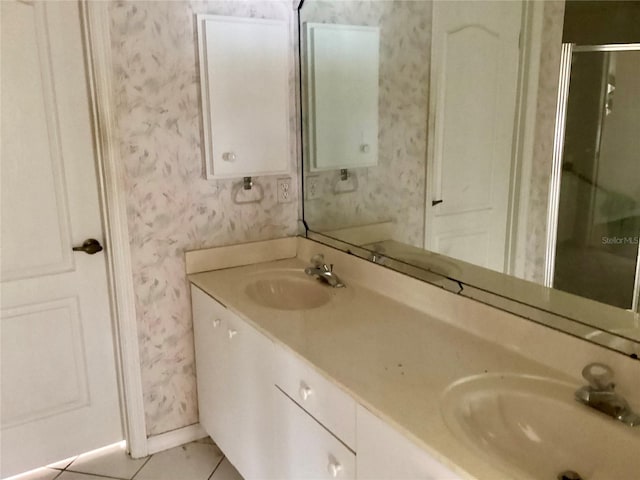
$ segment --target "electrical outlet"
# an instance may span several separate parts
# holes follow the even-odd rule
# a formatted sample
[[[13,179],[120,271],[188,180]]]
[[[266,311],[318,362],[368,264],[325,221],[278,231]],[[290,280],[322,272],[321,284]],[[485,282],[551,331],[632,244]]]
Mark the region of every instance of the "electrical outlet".
[[[321,187],[320,177],[317,175],[311,175],[306,177],[304,187],[305,192],[307,200],[313,200],[318,199],[322,196]]]
[[[290,176],[285,178],[281,178],[277,179],[277,199],[278,203],[287,203],[291,202],[292,193],[291,188],[291,180]]]

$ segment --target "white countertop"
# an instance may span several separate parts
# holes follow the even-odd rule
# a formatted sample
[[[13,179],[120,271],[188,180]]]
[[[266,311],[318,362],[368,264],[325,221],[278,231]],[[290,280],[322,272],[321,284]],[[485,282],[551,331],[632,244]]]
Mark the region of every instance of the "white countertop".
[[[245,286],[259,276],[272,277],[280,270],[293,269],[300,272],[307,264],[296,258],[288,259],[189,275],[190,281],[273,340],[292,351],[342,388],[368,409],[403,432],[441,462],[464,477],[495,480],[514,477],[499,469],[453,435],[443,420],[440,405],[442,393],[454,382],[463,378],[488,372],[536,375],[577,384],[576,379],[492,342],[474,335],[421,311],[409,307],[366,287],[355,278],[341,275],[348,287],[341,289],[330,289],[331,301],[320,308],[306,310],[286,311],[264,307],[252,301],[245,292]],[[518,478],[528,478],[519,473]]]

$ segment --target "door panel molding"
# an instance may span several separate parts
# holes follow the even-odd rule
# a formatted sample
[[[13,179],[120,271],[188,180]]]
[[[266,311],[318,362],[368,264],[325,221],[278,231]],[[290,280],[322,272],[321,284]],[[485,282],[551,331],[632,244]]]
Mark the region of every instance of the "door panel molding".
[[[14,406],[8,397],[2,401],[2,430],[90,405],[90,395],[88,384],[86,355],[85,354],[78,296],[71,296],[46,302],[17,306],[2,310],[2,339],[10,342],[2,346],[2,365],[22,365],[23,369],[16,376],[10,371],[3,371],[3,390],[11,391],[14,398],[17,390],[19,402]],[[45,337],[40,341],[45,344],[35,352],[14,351],[18,344],[35,344],[38,339],[31,338],[27,341],[21,342],[17,339],[25,337]],[[59,365],[64,363],[64,378],[54,378],[55,371],[46,367],[53,362]],[[29,368],[30,361],[37,363]],[[6,355],[12,355],[12,359],[8,360]],[[56,344],[56,340],[66,341]]]
[[[37,176],[50,178],[43,178],[53,189],[48,208],[55,211],[45,211],[45,218],[57,217],[58,238],[56,242],[49,240],[45,245],[31,235],[29,226],[24,227],[21,220],[12,221],[11,211],[3,211],[4,228],[25,230],[20,236],[21,242],[37,241],[37,255],[31,256],[31,263],[22,256],[17,254],[18,249],[6,244],[7,235],[3,247],[2,282],[66,272],[74,270],[74,261],[71,249],[71,224],[66,191],[62,146],[57,102],[56,97],[45,2],[24,3],[16,2],[3,3],[3,8],[13,8],[22,10],[21,14],[31,17],[36,43],[34,53],[40,76],[31,83],[39,83],[42,105],[43,125],[46,134],[48,158],[42,157],[39,172],[34,167],[29,174],[33,179],[32,188],[36,188]],[[26,167],[21,162],[30,155],[21,155],[21,150],[27,146],[18,146],[14,152],[9,139],[9,152],[3,151],[9,158],[3,159],[4,169],[9,161],[11,170],[18,170]],[[3,185],[3,191],[9,190],[7,199],[3,194],[3,203],[9,205],[24,201],[25,197],[19,194],[30,196],[28,192],[17,192],[13,196],[11,185]],[[10,92],[11,100],[3,102],[6,104],[21,103],[19,92]],[[31,97],[38,94],[34,92]]]
[[[109,2],[81,1],[81,8],[87,59],[87,63],[99,181],[100,201],[104,213],[103,218],[112,309],[114,316],[115,337],[122,408],[126,438],[129,451],[133,459],[148,456],[149,448],[147,440],[135,303],[126,209],[125,188],[122,182],[123,175],[116,132],[114,110],[115,101],[112,85],[112,56],[109,27]]]

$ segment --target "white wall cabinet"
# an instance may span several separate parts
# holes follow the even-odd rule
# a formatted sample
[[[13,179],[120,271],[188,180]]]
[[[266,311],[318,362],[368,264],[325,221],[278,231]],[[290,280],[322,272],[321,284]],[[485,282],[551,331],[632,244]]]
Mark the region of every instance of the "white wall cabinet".
[[[288,173],[289,169],[290,151],[290,105],[289,101],[290,41],[289,25],[287,21],[249,18],[241,18],[199,14],[197,18],[201,92],[202,97],[206,176],[213,179]]]
[[[274,343],[192,284],[192,298],[200,423],[246,480],[255,479],[302,480],[306,479],[411,480],[451,480],[459,477],[397,431],[356,403],[354,399],[299,358]]]
[[[358,450],[357,461],[358,480],[459,480],[460,477],[434,459],[426,452],[390,426],[375,416],[361,405],[357,407],[357,446]]]

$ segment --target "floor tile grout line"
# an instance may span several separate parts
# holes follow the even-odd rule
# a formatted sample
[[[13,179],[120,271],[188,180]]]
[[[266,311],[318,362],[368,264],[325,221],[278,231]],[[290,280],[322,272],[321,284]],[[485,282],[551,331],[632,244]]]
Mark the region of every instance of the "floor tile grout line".
[[[107,475],[103,475],[73,470],[66,469],[59,474],[61,475],[66,472],[73,473],[90,476],[98,478],[102,478],[112,480],[128,480],[121,477],[115,477]]]
[[[52,469],[61,471],[62,472],[66,471],[80,456],[81,455],[78,455],[69,462],[66,466],[62,468],[58,467],[53,467],[48,465],[44,467],[46,468]]]
[[[140,467],[134,474],[131,478],[130,480],[133,480],[147,464],[151,459],[154,455],[154,454],[150,455],[149,455],[147,459],[145,461]]]
[[[222,457],[220,460],[216,465],[211,473],[207,478],[207,480],[211,480],[214,474],[226,457],[223,454]]]

